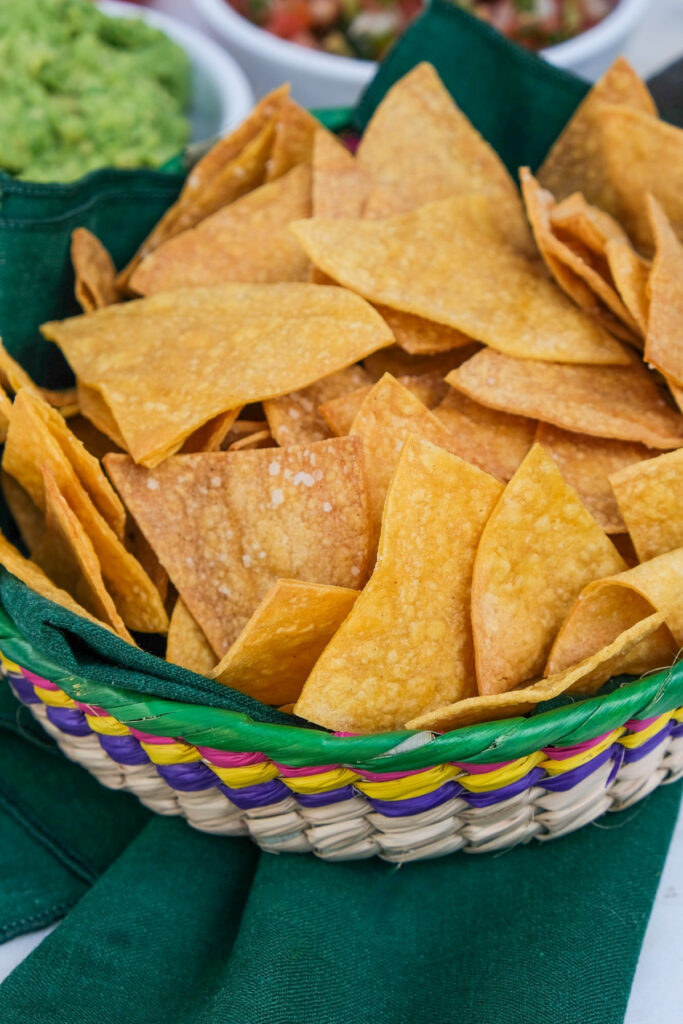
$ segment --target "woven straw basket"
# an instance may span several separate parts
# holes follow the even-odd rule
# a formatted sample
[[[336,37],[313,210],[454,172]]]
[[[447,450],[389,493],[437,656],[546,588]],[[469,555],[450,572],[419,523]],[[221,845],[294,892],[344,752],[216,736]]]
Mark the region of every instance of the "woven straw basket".
[[[377,856],[397,863],[443,855],[457,850],[480,853],[499,850],[535,838],[543,841],[564,835],[610,812],[627,808],[661,785],[683,776],[683,663],[600,696],[532,716],[462,728],[443,735],[403,732],[364,736],[336,736],[314,729],[259,723],[234,712],[137,695],[71,675],[38,654],[5,614],[0,614],[0,645],[3,673],[17,696],[70,759],[80,763],[109,788],[128,790],[156,813],[184,816],[193,828],[220,835],[248,835],[266,852],[313,853],[329,861]]]

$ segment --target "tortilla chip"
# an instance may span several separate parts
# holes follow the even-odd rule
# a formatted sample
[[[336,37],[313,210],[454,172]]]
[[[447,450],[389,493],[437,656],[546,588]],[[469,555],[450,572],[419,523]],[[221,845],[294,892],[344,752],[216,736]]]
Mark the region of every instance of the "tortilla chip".
[[[277,580],[259,604],[237,639],[211,674],[218,681],[268,704],[277,705],[297,701],[307,677],[326,646],[348,615],[359,595],[357,590],[292,580]]]
[[[185,453],[192,453],[214,451],[220,450],[231,430],[241,411],[241,406],[225,413],[220,414],[201,426],[190,435],[183,444],[181,451]]]
[[[340,288],[292,283],[272,285],[229,285],[181,290],[114,306],[83,316],[43,325],[42,332],[59,345],[78,377],[101,394],[137,463],[153,466],[175,451],[192,432],[217,415],[242,405],[297,390],[348,366],[393,340],[390,330],[376,312],[356,296]]]
[[[198,226],[175,236],[142,260],[130,279],[130,290],[146,295],[188,287],[217,285],[230,282],[306,281],[311,267],[301,248],[288,230],[290,221],[311,216],[311,173],[309,165],[299,165],[277,180],[257,188],[202,220]]]
[[[27,549],[30,553],[41,543],[45,528],[45,521],[43,513],[23,487],[11,476],[4,471],[0,471],[2,489],[6,503]]]
[[[411,717],[475,693],[476,685],[469,607],[472,566],[481,531],[502,489],[498,482],[440,448],[414,438],[407,441],[387,497],[376,569],[350,614],[318,660],[295,707],[295,714],[331,729],[364,733],[401,728]]]
[[[683,545],[683,448],[614,472],[610,477],[610,482],[640,561],[644,562]]]
[[[325,130],[317,119],[287,95],[278,108],[275,120],[275,128],[271,155],[266,166],[266,181],[270,182],[278,178],[296,166],[305,162],[310,162],[313,154],[314,138]]]
[[[377,310],[390,327],[399,346],[411,355],[428,355],[448,351],[455,348],[471,345],[472,339],[458,330],[411,314],[392,309],[386,306],[377,306]]]
[[[12,403],[9,397],[0,385],[0,443],[4,443],[6,437],[12,410]]]
[[[607,439],[561,430],[548,424],[540,423],[536,435],[536,440],[554,460],[564,478],[574,489],[602,529],[607,533],[623,533],[626,528],[610,483],[611,475],[626,467],[653,458],[652,450],[640,444]]]
[[[227,450],[236,442],[256,433],[260,433],[265,431],[269,433],[267,420],[255,420],[238,418],[232,425],[221,446],[221,450]]]
[[[522,417],[510,415],[484,406],[450,387],[448,392],[441,403],[434,408],[434,414],[448,429],[457,440],[457,455],[505,483],[513,476],[532,445],[536,428],[536,421]]]
[[[85,313],[111,304],[120,300],[120,295],[115,283],[116,273],[114,264],[107,250],[95,235],[85,228],[77,228],[71,234],[71,259],[75,276],[75,296]]]
[[[105,583],[127,627],[142,632],[166,632],[168,621],[158,591],[138,562],[126,549],[117,535],[98,510],[66,453],[36,408],[35,401],[22,390],[15,401],[2,463],[3,469],[17,480],[42,512],[46,510],[43,469],[50,471],[58,487],[92,543],[101,566]]]
[[[125,442],[109,409],[102,397],[96,390],[87,386],[80,380],[77,385],[78,402],[81,414],[102,434],[109,439],[118,450],[125,451]]]
[[[167,640],[166,660],[201,675],[209,676],[217,663],[217,658],[204,634],[182,600],[178,598],[171,616]]]
[[[670,393],[679,410],[683,411],[683,389],[678,387],[673,381],[667,380],[666,382]]]
[[[228,445],[225,450],[230,451],[238,451],[277,447],[270,430],[264,429],[242,437]]]
[[[69,429],[92,456],[99,460],[108,452],[122,451],[111,439],[81,414],[69,419],[68,425]]]
[[[427,202],[476,193],[490,195],[504,231],[518,245],[528,251],[531,245],[517,189],[501,160],[456,105],[431,64],[421,63],[402,78],[388,91],[365,129],[357,150],[357,161],[369,174],[373,183],[364,211],[365,218],[384,217],[413,210]],[[419,140],[415,127],[419,125]]]
[[[243,123],[234,131],[217,142],[189,173],[178,199],[166,212],[117,279],[118,287],[124,288],[138,263],[161,244],[182,230],[192,227],[204,217],[249,191],[263,182],[274,135],[274,118],[288,95],[289,86],[283,85],[261,99]]]
[[[355,417],[372,389],[372,385],[366,385],[319,405],[319,413],[334,435],[343,436],[350,434]],[[398,378],[398,382],[412,394],[425,406],[429,409],[436,407],[450,389],[441,376],[436,373],[414,376],[403,376]]]
[[[312,161],[312,215],[318,217],[344,217],[357,218],[361,216],[370,185],[369,175],[352,154],[343,144],[327,131],[319,130],[314,134]]]
[[[645,348],[645,359],[659,370],[676,385],[683,388],[683,337],[681,330],[683,319],[683,247],[657,201],[649,194],[647,201],[653,234],[656,241],[656,250],[648,285],[649,299],[649,314]]]
[[[634,624],[601,650],[569,668],[521,688],[501,693],[472,697],[418,716],[407,723],[406,728],[444,732],[481,722],[494,721],[525,714],[538,704],[568,692],[594,693],[610,678],[619,672],[625,656],[656,631],[663,621],[662,614],[654,614]]]
[[[548,280],[539,265],[508,244],[496,224],[496,210],[485,196],[469,195],[427,204],[416,211],[375,221],[309,219],[290,226],[313,262],[340,283],[373,302],[450,326],[507,354],[558,361],[620,365],[628,360],[620,345],[572,303]]]
[[[617,198],[605,167],[599,116],[604,103],[615,104],[656,117],[656,108],[646,86],[624,58],[619,57],[592,88],[575,112],[552,147],[538,173],[538,179],[543,187],[549,189],[558,200],[581,191],[588,202],[616,216],[618,212]]]
[[[57,408],[64,417],[70,417],[76,414],[79,407],[75,388],[56,390],[44,388],[37,385],[19,363],[9,354],[0,340],[0,384],[8,393],[17,394],[22,388],[31,392],[53,407]]]
[[[571,609],[553,645],[548,662],[548,671],[560,671],[578,656],[584,657],[611,640],[612,636],[655,611],[663,614],[664,624],[642,644],[638,646],[620,667],[620,672],[641,673],[671,665],[683,644],[683,549],[676,549],[606,579],[597,580],[585,588]]]
[[[374,381],[379,380],[386,372],[397,378],[405,376],[415,377],[430,374],[437,374],[443,377],[451,370],[456,368],[478,351],[483,346],[473,341],[470,345],[438,354],[418,356],[410,355],[398,346],[394,345],[382,349],[369,356],[362,362]]]
[[[54,585],[39,566],[23,557],[17,549],[0,532],[0,563],[5,569],[24,583],[36,593],[75,614],[96,623],[113,632],[110,627],[96,619],[72,598],[70,594]]]
[[[683,130],[640,111],[605,105],[599,113],[607,173],[618,203],[618,217],[637,247],[648,253],[652,248],[653,237],[645,201],[646,193],[652,193],[661,205],[679,239],[683,243]]]
[[[628,533],[621,533],[619,534],[612,534],[610,538],[626,563],[627,567],[631,568],[639,562],[633,543]]]
[[[582,193],[577,192],[555,204],[550,212],[550,220],[553,232],[566,241],[572,240],[590,249],[594,254],[604,257],[607,243],[611,240],[630,244],[627,235],[616,220],[604,211],[588,203]]]
[[[526,209],[538,247],[548,268],[557,282],[580,307],[599,317],[606,326],[612,319],[605,320],[604,313],[608,311],[617,316],[634,334],[638,334],[639,327],[613,287],[589,262],[590,250],[583,251],[586,258],[553,234],[551,223],[551,213],[554,203],[553,195],[541,187],[528,168],[520,168],[520,177]]]
[[[356,390],[371,381],[370,375],[360,366],[354,365],[322,379],[301,390],[264,402],[264,409],[270,430],[278,445],[284,447],[288,445],[311,443],[331,437],[333,432],[318,411],[318,407],[324,403]]]
[[[623,570],[624,561],[541,446],[535,444],[506,488],[485,527],[476,555],[472,586],[472,620],[479,692],[485,694],[504,692],[541,674],[558,630],[577,596],[589,581]]]
[[[76,516],[60,491],[50,471],[46,466],[43,470],[45,502],[45,534],[41,543],[33,552],[34,559],[58,586],[71,593],[77,601],[100,621],[111,626],[116,633],[129,643],[134,643],[120,616],[103,580],[100,564],[92,544]]]
[[[369,570],[369,526],[361,442],[353,437],[279,449],[174,456],[152,471],[136,466],[128,456],[106,456],[104,465],[188,608],[220,658],[226,653],[267,591],[277,578],[293,578],[351,588],[362,586]]]
[[[617,290],[624,304],[637,324],[641,334],[645,337],[649,313],[649,299],[647,293],[647,288],[650,272],[650,266],[643,258],[639,256],[628,242],[621,242],[615,239],[607,240],[605,251],[610,274]]]
[[[173,594],[168,575],[134,519],[129,515],[127,523],[125,543],[127,549],[139,563],[156,588],[165,608],[169,606],[169,601]]]
[[[654,448],[673,448],[683,445],[683,418],[672,410],[660,395],[652,376],[635,358],[628,367],[602,367],[574,366],[512,358],[485,348],[446,377],[449,384],[483,404],[503,411],[538,419],[570,431],[626,441],[637,441]]]

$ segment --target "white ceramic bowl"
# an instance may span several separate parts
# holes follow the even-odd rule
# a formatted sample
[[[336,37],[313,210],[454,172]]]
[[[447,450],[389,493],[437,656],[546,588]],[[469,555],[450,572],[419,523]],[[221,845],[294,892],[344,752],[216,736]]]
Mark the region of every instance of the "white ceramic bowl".
[[[254,93],[242,69],[228,53],[205,34],[164,13],[120,0],[99,0],[98,5],[108,17],[139,18],[162,31],[185,50],[191,62],[191,104],[189,112],[192,142],[202,141],[229,130],[242,121],[253,107]]]
[[[244,67],[257,95],[261,95],[285,81],[291,82],[294,97],[306,107],[315,108],[353,105],[378,68],[375,62],[336,56],[306,48],[277,37],[254,25],[235,11],[227,0],[194,0],[195,5],[215,32]],[[542,51],[542,55],[553,64],[593,80],[605,70],[622,49],[627,39],[646,12],[649,0],[621,0],[617,8],[598,25],[569,41]]]

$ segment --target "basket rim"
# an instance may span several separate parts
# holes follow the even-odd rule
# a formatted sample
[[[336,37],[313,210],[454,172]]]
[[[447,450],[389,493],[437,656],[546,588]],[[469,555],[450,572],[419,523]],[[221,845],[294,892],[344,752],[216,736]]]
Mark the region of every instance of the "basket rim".
[[[68,671],[36,650],[0,605],[0,650],[6,660],[56,685],[77,702],[102,709],[122,723],[156,736],[180,738],[193,745],[240,752],[260,751],[274,761],[297,767],[349,763],[381,772],[422,768],[450,761],[484,764],[518,759],[547,746],[569,746],[591,740],[634,719],[648,719],[683,706],[683,660],[644,679],[624,683],[613,692],[540,713],[530,718],[519,717],[467,726],[441,734],[405,730],[357,736],[339,736],[313,728],[256,722],[244,713],[153,697],[146,698],[112,685],[94,682]]]

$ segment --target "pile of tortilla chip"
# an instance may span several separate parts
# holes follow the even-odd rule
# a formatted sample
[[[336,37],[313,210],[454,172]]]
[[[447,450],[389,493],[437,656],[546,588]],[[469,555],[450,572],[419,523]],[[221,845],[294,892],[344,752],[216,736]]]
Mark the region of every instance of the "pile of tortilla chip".
[[[645,86],[621,59],[588,94],[535,174],[521,167],[518,184],[451,99],[431,65],[421,64],[389,90],[353,154],[279,88],[195,166],[176,202],[119,274],[100,241],[84,229],[74,232],[72,257],[83,315],[42,326],[75,371],[76,387],[67,393],[39,389],[0,346],[2,485],[30,559],[0,537],[0,563],[42,595],[103,624],[129,643],[145,644],[145,634],[167,635],[167,659],[331,730],[360,733],[409,728],[439,731],[523,713],[560,694],[593,694],[616,673],[643,674],[675,662],[683,636],[683,132],[661,121]]]

